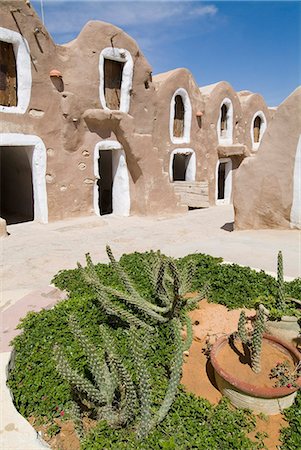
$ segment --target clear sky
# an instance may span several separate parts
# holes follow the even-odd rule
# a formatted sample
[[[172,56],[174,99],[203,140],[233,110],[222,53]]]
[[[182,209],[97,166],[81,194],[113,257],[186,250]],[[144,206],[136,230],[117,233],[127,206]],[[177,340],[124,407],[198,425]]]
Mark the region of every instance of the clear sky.
[[[170,0],[156,1],[72,0],[43,0],[45,24],[56,43],[63,44],[75,38],[88,20],[101,20],[112,23],[120,27],[135,39],[151,65],[155,74],[179,67],[185,67],[189,69],[200,86],[226,80],[237,90],[247,89],[262,94],[269,106],[275,106],[282,102],[301,82],[301,1],[295,1],[176,1]],[[35,0],[31,2],[39,15],[41,15],[41,0]]]

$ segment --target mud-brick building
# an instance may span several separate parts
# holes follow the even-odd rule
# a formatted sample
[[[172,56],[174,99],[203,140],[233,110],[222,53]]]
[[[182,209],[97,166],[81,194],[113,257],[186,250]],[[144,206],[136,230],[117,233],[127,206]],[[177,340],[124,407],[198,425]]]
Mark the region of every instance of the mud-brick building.
[[[280,109],[269,109],[260,95],[245,91],[236,93],[228,82],[221,82],[199,88],[188,69],[178,69],[152,77],[152,69],[134,40],[120,29],[113,25],[97,21],[89,22],[76,39],[65,45],[56,45],[28,1],[22,0],[0,2],[0,112],[1,216],[9,223],[36,220],[42,222],[92,214],[140,215],[179,212],[187,209],[229,204],[234,200],[238,227],[257,226],[260,222],[245,222],[242,203],[250,198],[250,192],[241,197],[250,180],[242,175],[248,166],[249,160],[254,168],[261,157],[267,136],[276,135],[275,121]],[[286,120],[292,123],[288,113]]]
[[[157,149],[153,146],[153,118],[155,114],[155,92],[151,77],[151,69],[134,40],[117,27],[101,22],[88,22],[77,39],[66,45],[57,46],[28,2],[18,0],[0,3],[0,48],[1,62],[0,85],[0,121],[1,189],[1,214],[9,223],[36,219],[42,222],[80,215],[114,213],[125,215],[176,211],[180,201],[170,184],[168,175],[163,173]]]

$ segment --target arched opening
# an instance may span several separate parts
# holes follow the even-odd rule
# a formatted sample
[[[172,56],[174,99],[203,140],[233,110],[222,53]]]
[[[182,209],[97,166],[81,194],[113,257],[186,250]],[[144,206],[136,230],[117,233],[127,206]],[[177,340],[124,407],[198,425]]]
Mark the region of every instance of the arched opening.
[[[34,202],[33,187],[32,170],[33,146],[0,146],[1,189],[0,196],[1,201],[0,216],[6,220],[7,224],[12,224],[30,221],[34,221]]]
[[[94,159],[94,171],[96,179],[94,190],[94,209],[97,215],[103,215],[113,213],[117,215],[128,216],[130,211],[130,200],[129,179],[125,155],[125,153],[118,141],[104,141],[97,144],[95,148]]]
[[[133,70],[133,60],[130,52],[124,48],[108,47],[102,50],[99,57],[99,73],[100,77],[99,90],[100,103],[104,109],[117,110],[127,113],[129,112],[130,104],[130,98],[132,86]]]
[[[220,129],[221,137],[225,137],[228,127],[228,122],[227,124],[228,118],[228,108],[226,104],[223,104],[221,108],[221,116]]]
[[[120,108],[121,95],[122,77],[124,65],[124,62],[116,61],[104,58],[104,94],[107,107],[112,110],[119,110]]]
[[[223,205],[230,204],[231,200],[232,186],[232,162],[230,158],[223,158],[218,161],[216,173],[216,204]]]
[[[187,170],[192,154],[190,153],[186,154],[176,153],[173,158],[173,181],[184,181],[186,180]]]
[[[183,100],[181,95],[176,95],[175,98],[174,110],[174,114],[173,133],[174,137],[183,137],[184,135],[184,122],[185,110]]]
[[[12,43],[0,41],[0,105],[9,107],[13,106],[17,106],[17,73],[16,60]]]
[[[196,167],[196,158],[195,153],[192,149],[188,148],[180,148],[176,149],[171,153],[169,166],[170,182],[181,181],[195,181]]]
[[[256,116],[255,120],[254,118],[253,133],[254,143],[259,143],[260,141],[260,132],[262,120],[260,117],[261,116]]]

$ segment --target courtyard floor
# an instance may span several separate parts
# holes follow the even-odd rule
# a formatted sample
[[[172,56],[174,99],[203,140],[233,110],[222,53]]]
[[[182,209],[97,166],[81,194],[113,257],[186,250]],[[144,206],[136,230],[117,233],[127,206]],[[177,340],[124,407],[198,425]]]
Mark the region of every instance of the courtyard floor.
[[[107,262],[105,247],[109,243],[117,259],[122,253],[159,249],[168,255],[178,257],[197,252],[201,252],[223,257],[227,261],[275,272],[277,255],[278,250],[282,250],[284,259],[284,273],[286,277],[301,277],[301,232],[297,230],[273,230],[233,231],[233,206],[223,206],[199,210],[193,210],[181,215],[153,217],[120,217],[109,215],[100,217],[94,216],[72,219],[45,224],[30,222],[8,226],[9,237],[0,240],[2,261],[2,295],[0,307],[2,311],[13,305],[16,301],[33,290],[37,290],[49,285],[53,276],[61,269],[74,268],[77,261],[84,262],[85,253],[90,252],[94,262]]]

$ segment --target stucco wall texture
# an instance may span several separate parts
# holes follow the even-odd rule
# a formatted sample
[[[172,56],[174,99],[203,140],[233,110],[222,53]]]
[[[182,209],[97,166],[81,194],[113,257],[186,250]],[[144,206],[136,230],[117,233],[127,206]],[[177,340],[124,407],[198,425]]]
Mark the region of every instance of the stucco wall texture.
[[[105,140],[117,141],[124,150],[129,178],[130,202],[130,214],[146,215],[178,212],[187,209],[187,205],[182,205],[171,181],[170,162],[173,152],[178,149],[191,149],[196,155],[196,180],[208,183],[210,205],[215,205],[217,188],[217,166],[220,158],[231,158],[233,183],[237,228],[267,226],[289,226],[289,208],[292,203],[292,188],[285,191],[285,206],[279,209],[275,198],[269,208],[277,209],[277,214],[269,214],[269,220],[244,219],[246,208],[242,201],[247,190],[248,215],[253,214],[252,206],[262,197],[262,186],[266,195],[271,186],[262,185],[268,170],[273,171],[277,186],[286,189],[287,183],[282,184],[283,171],[276,170],[276,161],[271,156],[267,167],[261,163],[262,154],[269,156],[276,151],[272,143],[279,138],[278,147],[287,146],[289,141],[294,148],[295,142],[287,130],[295,130],[297,125],[291,117],[290,108],[286,109],[286,129],[281,134],[276,126],[272,126],[283,109],[273,110],[274,118],[271,123],[271,114],[262,96],[245,91],[236,93],[229,83],[223,81],[212,85],[199,88],[190,72],[182,68],[152,77],[152,69],[135,41],[118,27],[99,21],[88,22],[76,39],[65,45],[56,45],[29,3],[22,0],[0,2],[0,25],[5,37],[6,29],[18,33],[27,41],[30,56],[31,78],[31,92],[29,104],[24,114],[0,111],[0,152],[5,143],[1,143],[1,137],[10,133],[36,136],[43,141],[47,157],[45,174],[48,215],[50,221],[71,217],[95,214],[93,206],[96,187],[95,165],[97,161],[97,145]],[[100,86],[103,68],[100,64],[102,52],[118,56],[114,60],[132,63],[132,75],[122,78],[121,95],[128,96],[129,110],[109,110],[103,103],[101,96],[103,92]],[[174,98],[177,91],[181,93],[185,106],[185,115],[190,115],[184,140],[174,139],[171,132],[174,109]],[[265,117],[267,129],[258,149],[254,150],[252,142],[252,120],[256,111],[262,111]],[[231,139],[227,141],[219,139],[218,132],[222,104],[225,99],[231,106]],[[257,185],[249,186],[252,177],[244,177],[244,172],[255,165],[260,167],[256,172]],[[290,169],[288,174],[292,183],[293,151],[290,157],[282,150],[282,155]],[[16,56],[17,69],[20,62]]]
[[[278,107],[271,121],[256,155],[245,159],[241,165],[236,180],[234,191],[235,229],[291,228],[291,217],[294,194],[300,199],[301,179],[301,170],[300,159],[297,160],[296,155],[301,132],[301,87],[299,87]],[[299,220],[292,227],[301,229],[301,207],[300,202],[296,207],[299,212]]]

